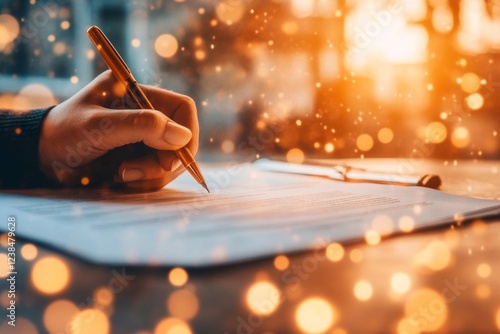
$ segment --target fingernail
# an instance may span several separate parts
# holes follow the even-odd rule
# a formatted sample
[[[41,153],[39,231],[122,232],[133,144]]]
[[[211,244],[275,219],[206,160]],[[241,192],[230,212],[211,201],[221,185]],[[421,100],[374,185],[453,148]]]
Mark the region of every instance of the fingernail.
[[[169,170],[168,171],[168,172],[172,172],[176,170],[176,169],[180,167],[181,163],[182,162],[178,159],[173,159],[172,163]]]
[[[127,168],[129,169],[124,169],[122,173],[122,180],[125,182],[131,182],[143,179],[144,177],[144,173],[141,169],[133,168]]]
[[[164,137],[165,141],[172,145],[184,147],[188,143],[192,135],[190,130],[172,121],[167,122],[167,126]]]

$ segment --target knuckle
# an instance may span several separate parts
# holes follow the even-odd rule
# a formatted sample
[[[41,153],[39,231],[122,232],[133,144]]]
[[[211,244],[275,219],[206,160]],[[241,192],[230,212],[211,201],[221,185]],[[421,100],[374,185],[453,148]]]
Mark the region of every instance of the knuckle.
[[[134,117],[132,121],[134,126],[142,128],[153,128],[159,125],[160,121],[156,111],[150,110],[141,110],[141,111],[137,113]]]

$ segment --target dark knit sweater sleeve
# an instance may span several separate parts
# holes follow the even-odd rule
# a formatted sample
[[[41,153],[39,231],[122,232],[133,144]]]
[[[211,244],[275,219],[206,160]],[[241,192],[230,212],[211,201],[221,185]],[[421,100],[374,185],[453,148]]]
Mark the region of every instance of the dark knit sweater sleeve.
[[[51,108],[33,110],[28,112],[17,112],[0,110],[0,188],[25,188],[45,186],[47,181],[39,169],[38,162],[38,146],[42,121]]]

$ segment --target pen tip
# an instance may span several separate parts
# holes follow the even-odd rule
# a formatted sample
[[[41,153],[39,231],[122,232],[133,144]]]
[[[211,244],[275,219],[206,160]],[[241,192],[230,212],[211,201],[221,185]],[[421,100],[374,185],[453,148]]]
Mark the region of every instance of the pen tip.
[[[208,187],[205,182],[202,182],[201,185],[206,189],[209,194],[210,192],[210,191]]]

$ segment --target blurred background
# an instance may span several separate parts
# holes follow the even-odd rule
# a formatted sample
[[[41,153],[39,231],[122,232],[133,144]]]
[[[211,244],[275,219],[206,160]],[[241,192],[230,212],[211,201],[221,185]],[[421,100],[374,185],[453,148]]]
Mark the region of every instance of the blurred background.
[[[190,95],[197,103],[201,127],[201,151],[231,154],[246,160],[268,155],[278,155],[296,163],[308,158],[339,158],[384,157],[462,159],[499,158],[498,122],[500,101],[500,0],[158,0],[136,1],[106,0],[2,0],[0,7],[0,108],[20,110],[55,104],[71,96],[107,68],[85,35],[86,29],[93,24],[100,26],[121,53],[139,81]]]

